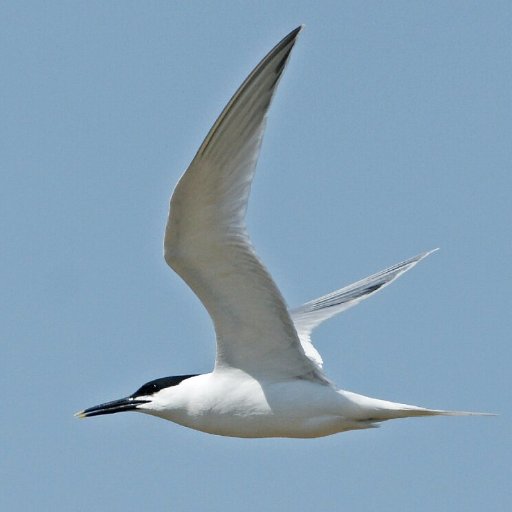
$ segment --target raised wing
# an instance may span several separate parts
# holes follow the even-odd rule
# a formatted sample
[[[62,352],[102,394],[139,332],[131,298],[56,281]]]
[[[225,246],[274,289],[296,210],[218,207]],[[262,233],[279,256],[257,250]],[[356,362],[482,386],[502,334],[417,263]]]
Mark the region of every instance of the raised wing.
[[[164,243],[165,260],[184,280],[196,294],[209,312],[215,327],[217,340],[216,371],[228,367],[239,368],[253,375],[275,378],[289,378],[298,377],[325,380],[316,366],[306,357],[280,292],[267,271],[254,252],[246,231],[244,219],[251,185],[263,135],[267,112],[286,63],[301,27],[286,36],[254,69],[235,94],[214,124],[189,167],[180,180],[172,196]]]
[[[308,302],[297,308],[291,309],[290,313],[306,355],[321,369],[323,362],[321,356],[313,345],[310,338],[311,332],[322,322],[356,305],[391,283],[407,271],[414,267],[417,263],[437,249],[421,254],[387,268],[379,272],[333,292]]]

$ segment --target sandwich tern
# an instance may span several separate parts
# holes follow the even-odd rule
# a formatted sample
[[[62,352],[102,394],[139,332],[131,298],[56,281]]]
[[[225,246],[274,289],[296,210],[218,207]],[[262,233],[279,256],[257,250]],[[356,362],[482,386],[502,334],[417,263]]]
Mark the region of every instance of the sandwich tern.
[[[376,427],[380,422],[391,419],[424,416],[481,414],[430,409],[372,398],[340,389],[323,374],[321,356],[311,343],[310,334],[320,323],[364,300],[389,284],[433,251],[426,252],[289,311],[279,290],[253,249],[247,233],[244,220],[252,181],[265,127],[268,110],[288,59],[302,26],[290,33],[269,52],[244,81],[213,125],[188,168],[179,181],[172,195],[164,242],[164,260],[192,289],[206,308],[214,324],[217,347],[215,364],[212,373],[159,378],[145,384],[128,397],[94,406],[76,413],[81,418],[127,411],[136,411],[160,417],[193,429],[217,435],[252,438],[267,437],[313,438],[350,430]]]

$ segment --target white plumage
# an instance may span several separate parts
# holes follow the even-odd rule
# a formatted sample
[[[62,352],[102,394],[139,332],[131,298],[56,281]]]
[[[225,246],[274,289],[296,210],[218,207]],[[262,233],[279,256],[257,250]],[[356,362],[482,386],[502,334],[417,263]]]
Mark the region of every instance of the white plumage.
[[[245,80],[216,121],[172,195],[164,242],[165,260],[187,283],[207,309],[214,323],[218,347],[213,373],[162,378],[147,383],[129,397],[86,409],[77,415],[83,417],[133,410],[161,417],[198,430],[221,435],[244,437],[317,437],[347,430],[373,427],[380,421],[411,416],[454,415],[473,414],[428,409],[371,398],[339,389],[323,374],[321,357],[311,342],[310,335],[313,329],[323,321],[353,306],[389,284],[430,253],[424,253],[290,311],[272,278],[255,253],[245,228],[245,215],[252,181],[265,127],[267,113],[279,81],[301,27],[286,36],[258,65]]]

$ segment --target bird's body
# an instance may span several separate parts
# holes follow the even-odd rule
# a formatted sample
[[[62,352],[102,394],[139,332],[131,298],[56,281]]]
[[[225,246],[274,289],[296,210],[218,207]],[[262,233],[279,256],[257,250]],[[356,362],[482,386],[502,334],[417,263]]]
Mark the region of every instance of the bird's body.
[[[152,402],[150,413],[194,429],[218,435],[242,437],[316,437],[335,433],[346,429],[339,413],[345,409],[350,402],[337,392],[333,387],[310,381],[297,379],[272,382],[254,378],[240,370],[230,369],[192,377],[184,381],[176,388],[161,393],[161,401]]]
[[[146,404],[141,404],[137,409],[197,430],[218,435],[238,437],[291,437],[308,438],[325,436],[349,430],[375,427],[377,422],[393,418],[441,413],[371,398],[335,388],[331,385],[304,379],[294,379],[275,381],[254,378],[241,370],[229,369],[191,377],[184,380],[177,386],[162,390],[145,411]]]
[[[253,249],[245,228],[245,214],[254,171],[264,131],[268,109],[301,27],[287,35],[258,65],[240,87],[216,121],[172,195],[164,242],[164,259],[189,285],[209,312],[216,330],[217,350],[214,370],[209,374],[168,377],[148,382],[130,396],[81,411],[77,416],[86,417],[132,410],[157,416],[194,429],[213,434],[238,437],[319,437],[349,430],[370,428],[385,420],[414,416],[457,415],[473,414],[429,409],[381,400],[338,389],[325,375],[322,369],[322,359],[310,341],[311,331],[323,321],[357,304],[389,284],[430,253],[424,253],[289,311],[279,290]]]

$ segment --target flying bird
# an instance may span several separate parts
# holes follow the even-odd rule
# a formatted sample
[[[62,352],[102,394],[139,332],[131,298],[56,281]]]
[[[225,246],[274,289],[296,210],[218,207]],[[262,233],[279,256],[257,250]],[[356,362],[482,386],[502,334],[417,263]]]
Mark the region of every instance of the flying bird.
[[[245,218],[249,195],[266,123],[267,113],[301,27],[291,32],[268,53],[243,82],[213,125],[188,168],[179,181],[172,195],[164,240],[164,260],[191,288],[206,308],[214,324],[217,345],[215,365],[211,373],[164,377],[146,383],[128,397],[91,407],[75,414],[81,418],[130,411],[150,414],[196,430],[218,435],[249,438],[274,437],[307,438],[325,436],[345,431],[375,427],[381,422],[391,419],[424,416],[481,414],[431,409],[372,398],[338,388],[325,374],[322,368],[322,358],[311,342],[310,334],[320,323],[366,299],[392,282],[433,251],[425,252],[350,285],[290,310],[271,276],[256,254],[246,231]]]

